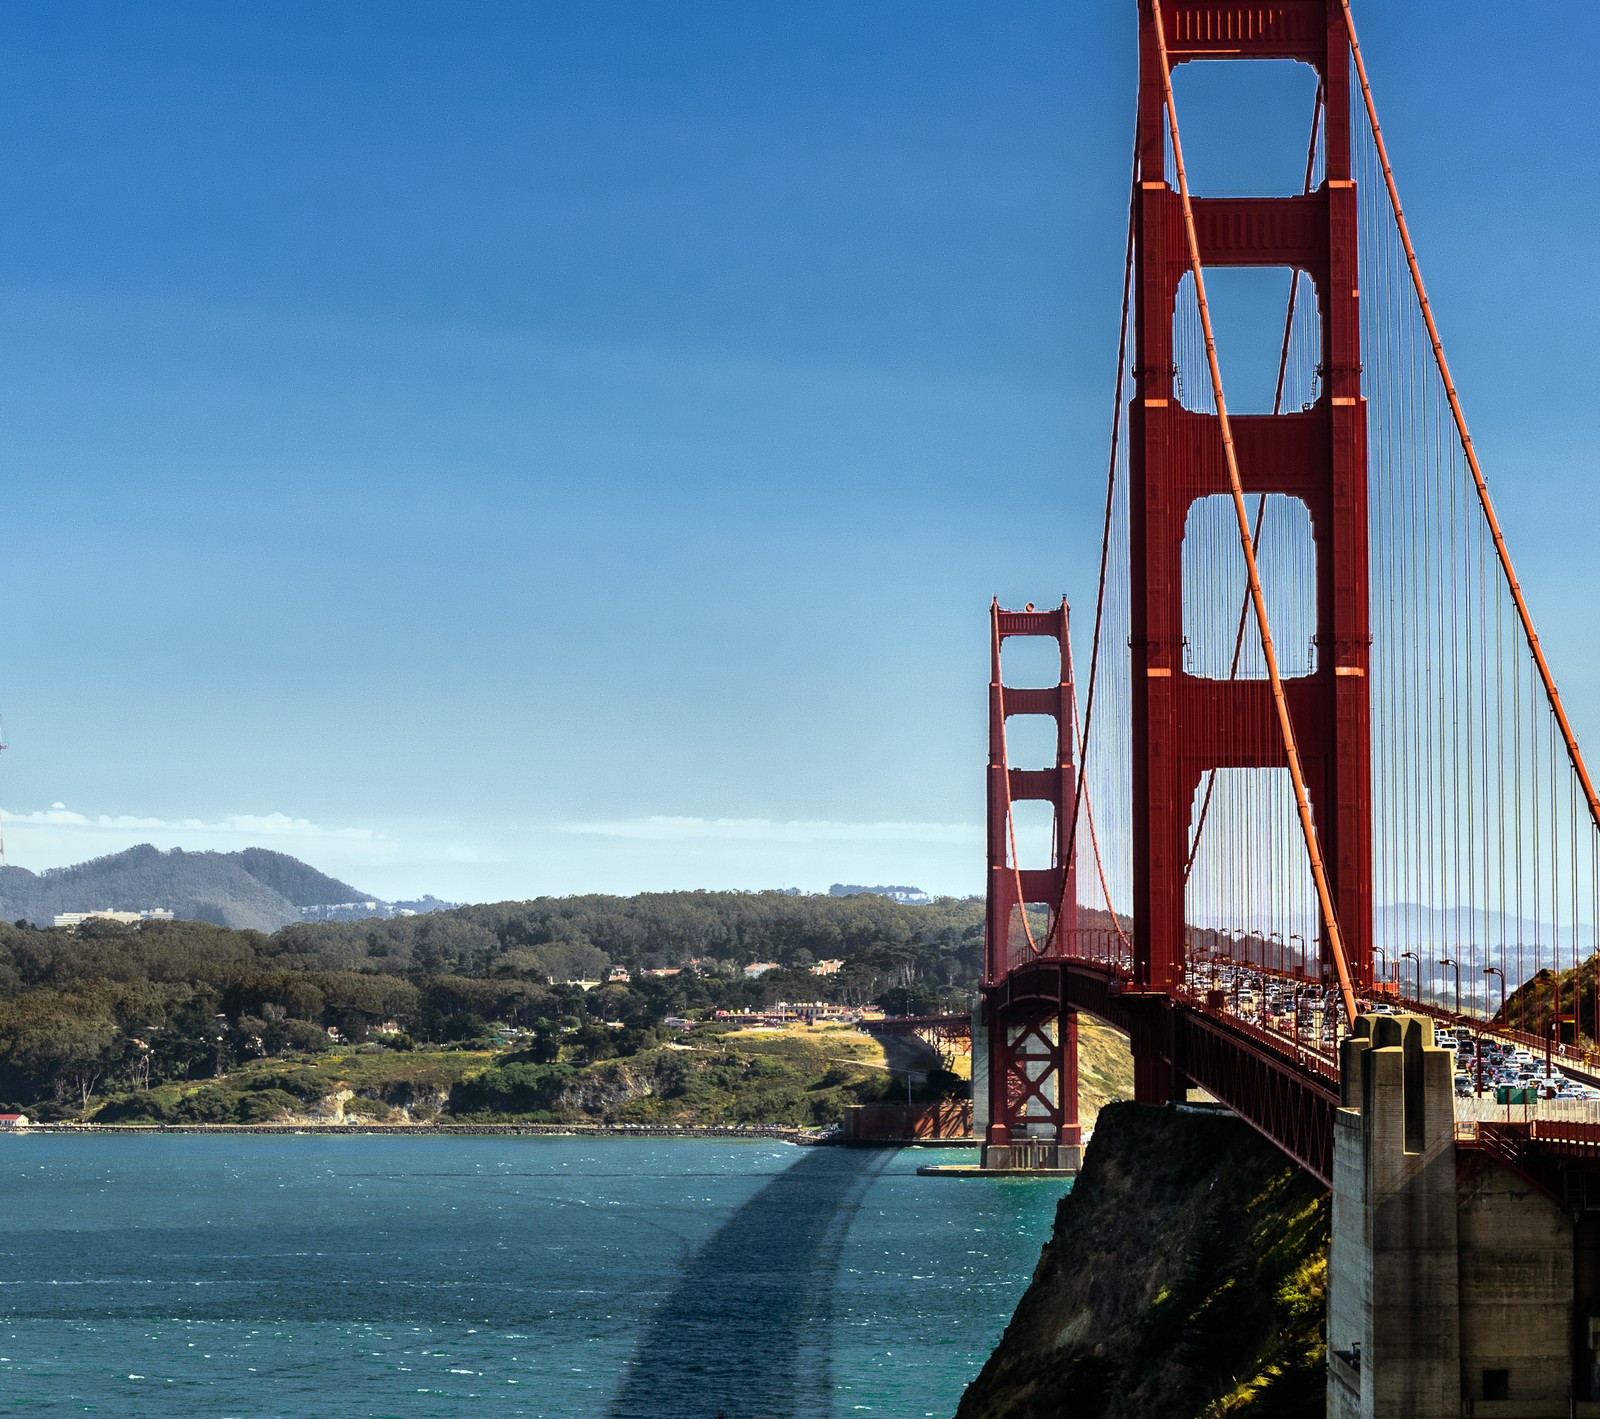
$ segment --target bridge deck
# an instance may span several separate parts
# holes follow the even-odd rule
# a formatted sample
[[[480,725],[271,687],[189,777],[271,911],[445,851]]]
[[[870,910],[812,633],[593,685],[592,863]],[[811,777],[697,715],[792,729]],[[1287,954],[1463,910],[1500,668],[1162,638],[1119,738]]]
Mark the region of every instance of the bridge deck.
[[[1193,1085],[1225,1104],[1325,1184],[1331,1182],[1333,1115],[1338,1106],[1337,1030],[1339,1019],[1331,990],[1294,974],[1254,968],[1223,986],[1213,964],[1190,969],[1176,992],[1139,991],[1127,962],[1108,956],[1041,956],[1019,964],[984,990],[991,1000],[1003,1004],[1032,1000],[1090,1013],[1124,1031],[1168,1070],[1171,1095]],[[1565,1199],[1577,1185],[1600,1194],[1600,1100],[1549,1099],[1502,1105],[1475,1095],[1457,1101],[1458,1145],[1493,1153],[1554,1195]],[[1531,1038],[1476,1017],[1460,1016],[1396,997],[1382,1003],[1525,1046]],[[1292,1030],[1264,1015],[1244,980],[1300,993]],[[1595,1184],[1573,1182],[1574,1171],[1595,1175]]]

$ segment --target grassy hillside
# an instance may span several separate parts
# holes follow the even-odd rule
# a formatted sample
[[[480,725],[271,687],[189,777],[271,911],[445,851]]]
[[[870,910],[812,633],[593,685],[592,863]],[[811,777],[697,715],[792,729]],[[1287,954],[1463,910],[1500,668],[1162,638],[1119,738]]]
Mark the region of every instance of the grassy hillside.
[[[473,1047],[390,1049],[369,1045],[316,1055],[251,1061],[202,1081],[175,1080],[117,1095],[89,1115],[104,1123],[451,1122],[505,1123],[514,1122],[708,1126],[778,1125],[816,1129],[837,1122],[852,1104],[906,1099],[906,1070],[912,1069],[914,1098],[935,1098],[953,1083],[925,1077],[938,1058],[912,1040],[876,1037],[838,1024],[776,1030],[711,1028],[614,1058],[585,1062],[580,1047],[566,1047],[554,1061],[536,1063],[525,1049]],[[1102,1106],[1131,1094],[1131,1060],[1122,1036],[1096,1022],[1085,1022],[1080,1034],[1083,1122],[1092,1126]]]
[[[1558,1001],[1563,1022],[1560,1035],[1561,1042],[1592,1048],[1600,1033],[1596,1025],[1596,1010],[1600,997],[1597,975],[1600,971],[1600,955],[1593,955],[1575,969],[1559,971],[1544,969],[1511,992],[1506,1003],[1503,1022],[1543,1038],[1549,1036]]]
[[[1109,1104],[1133,1098],[1133,1061],[1127,1037],[1109,1026],[1087,1016],[1079,1016],[1079,1066],[1080,1122],[1086,1128],[1094,1128],[1101,1110]]]
[[[513,1122],[739,1126],[760,1124],[819,1127],[838,1121],[847,1106],[901,1092],[886,1072],[884,1052],[875,1039],[834,1026],[808,1031],[716,1033],[593,1064],[535,1063],[516,1051],[467,1049],[392,1051],[368,1047],[291,1061],[259,1060],[202,1082],[174,1081],[114,1098],[91,1115],[92,1121],[107,1123],[437,1122]]]

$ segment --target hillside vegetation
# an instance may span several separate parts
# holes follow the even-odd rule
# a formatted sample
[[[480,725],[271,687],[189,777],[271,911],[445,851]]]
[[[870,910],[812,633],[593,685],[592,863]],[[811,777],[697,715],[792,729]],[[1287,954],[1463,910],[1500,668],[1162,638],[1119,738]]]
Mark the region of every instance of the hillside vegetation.
[[[292,1064],[279,1060],[250,1061],[203,1082],[176,1080],[112,1097],[90,1115],[97,1123],[252,1124],[284,1122],[613,1124],[651,1127],[690,1126],[819,1128],[838,1121],[848,1105],[904,1096],[904,1084],[887,1073],[883,1047],[869,1036],[838,1026],[778,1032],[715,1032],[597,1062],[538,1062],[523,1050],[476,1046],[391,1052],[371,1045],[334,1051]]]
[[[1497,1011],[1496,1018],[1512,1027],[1525,1030],[1543,1039],[1549,1036],[1559,1002],[1562,1023],[1560,1042],[1592,1050],[1600,1034],[1595,1020],[1600,988],[1600,955],[1594,955],[1574,969],[1540,971],[1514,990],[1507,999],[1503,1016]]]
[[[1134,1088],[1134,1068],[1128,1037],[1112,1027],[1090,1016],[1080,1014],[1078,1031],[1079,1119],[1085,1129],[1095,1127],[1100,1111],[1111,1103],[1132,1098]]]
[[[147,922],[133,928],[94,919],[71,931],[0,923],[0,1101],[45,1118],[100,1115],[246,1122],[234,1076],[297,1070],[377,1069],[447,1090],[439,1107],[464,1116],[609,1115],[572,1095],[580,1080],[613,1077],[618,1100],[647,1072],[654,1082],[637,1097],[689,1098],[704,1071],[735,1068],[721,1054],[737,1053],[741,1079],[765,1077],[792,1121],[820,1119],[812,1086],[847,1059],[790,1059],[758,1040],[725,1044],[696,1029],[685,1054],[675,1019],[767,1006],[780,999],[878,1003],[896,1013],[967,1007],[981,955],[982,907],[974,900],[901,907],[883,898],[676,893],[627,898],[581,897],[470,907],[410,918],[288,926],[271,935],[192,921]],[[583,989],[572,980],[601,981],[614,963],[628,966],[633,978]],[[475,1092],[461,1092],[469,1053],[487,1077]],[[779,963],[760,977],[745,977],[742,967],[755,959]],[[861,1093],[864,1082],[849,1074],[823,1086]],[[809,973],[819,958],[845,961],[833,975]],[[276,1096],[248,1105],[258,1113],[288,1107]],[[221,1094],[198,1095],[213,1080]]]

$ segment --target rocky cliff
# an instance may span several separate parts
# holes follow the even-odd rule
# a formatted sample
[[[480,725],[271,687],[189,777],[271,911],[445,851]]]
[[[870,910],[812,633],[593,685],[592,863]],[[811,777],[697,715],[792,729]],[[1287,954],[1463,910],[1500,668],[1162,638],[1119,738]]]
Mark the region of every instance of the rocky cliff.
[[[1238,1119],[1220,1112],[1114,1103],[1103,1109],[1076,1186],[1060,1203],[1052,1236],[1002,1341],[960,1403],[957,1419],[1286,1419],[1323,1414],[1323,1316],[1329,1208],[1324,1190]]]

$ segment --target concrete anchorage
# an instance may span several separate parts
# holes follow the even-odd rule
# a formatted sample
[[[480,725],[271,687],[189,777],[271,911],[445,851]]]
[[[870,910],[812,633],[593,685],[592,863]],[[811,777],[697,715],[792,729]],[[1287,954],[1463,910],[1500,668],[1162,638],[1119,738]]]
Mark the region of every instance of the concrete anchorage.
[[[1329,1271],[1327,1415],[1332,1419],[1567,1419],[1600,1415],[1600,1372],[1593,1343],[1600,1333],[1593,1278],[1600,1277],[1600,1232],[1593,1215],[1568,1211],[1521,1174],[1486,1152],[1457,1148],[1451,1053],[1434,1045],[1432,1020],[1419,1016],[1362,1016],[1341,1048],[1341,1106],[1336,1116]]]

